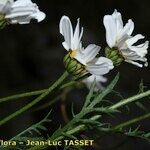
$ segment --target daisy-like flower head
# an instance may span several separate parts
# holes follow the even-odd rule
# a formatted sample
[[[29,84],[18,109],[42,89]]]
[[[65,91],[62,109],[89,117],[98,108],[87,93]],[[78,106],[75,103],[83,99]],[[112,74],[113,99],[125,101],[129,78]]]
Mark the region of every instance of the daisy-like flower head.
[[[115,57],[115,49],[116,50],[119,52],[117,53],[119,58],[121,58],[119,62],[123,61],[124,60],[129,63],[133,64],[139,67],[140,67],[144,66],[139,62],[144,62],[146,67],[148,65],[147,60],[145,57],[146,56],[149,43],[147,40],[145,43],[139,45],[135,44],[141,39],[144,39],[144,36],[140,34],[138,34],[134,36],[132,36],[132,33],[134,29],[134,23],[130,18],[124,27],[121,14],[115,10],[113,14],[111,15],[105,15],[103,20],[106,31],[106,40],[110,50],[109,52],[107,47],[107,55],[109,56],[111,52],[110,51],[112,50],[114,54],[113,57]],[[112,61],[114,62],[115,58]]]
[[[103,76],[101,76],[91,75],[91,76],[83,80],[82,82],[86,84],[87,88],[90,89],[92,84],[93,84],[94,80],[96,80],[96,84],[94,90],[96,92],[100,90],[103,90],[104,89],[104,85],[103,87],[102,83],[106,83],[107,82],[107,78]]]
[[[5,18],[5,22],[13,24],[18,24],[16,23],[22,24],[26,24],[31,23],[29,22],[33,19],[35,19],[39,22],[46,18],[44,17],[46,16],[45,13],[41,12],[38,7],[34,2],[33,4],[31,0],[15,0],[17,1],[11,0],[1,0],[0,3],[0,13],[2,17],[3,15],[3,21]]]
[[[60,21],[60,26],[59,24],[60,29],[60,33],[64,36],[64,40],[65,40],[62,44],[64,47],[68,52],[64,59],[65,65],[66,68],[68,72],[72,73],[75,75],[79,75],[89,73],[95,75],[102,75],[108,73],[112,68],[113,70],[113,64],[111,60],[107,58],[103,57],[96,58],[96,56],[99,52],[100,51],[100,47],[94,44],[91,44],[84,49],[82,46],[81,40],[83,33],[83,29],[82,27],[80,32],[80,28],[79,24],[80,20],[78,18],[77,23],[77,24],[74,31],[70,20],[67,16],[63,16]]]

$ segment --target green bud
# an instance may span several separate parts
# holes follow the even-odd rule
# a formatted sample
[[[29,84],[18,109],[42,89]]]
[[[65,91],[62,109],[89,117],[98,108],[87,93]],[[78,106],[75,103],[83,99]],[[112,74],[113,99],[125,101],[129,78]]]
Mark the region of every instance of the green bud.
[[[110,55],[111,51],[109,47],[106,47],[105,50],[105,55],[108,56]]]
[[[0,14],[0,29],[3,29],[7,24],[7,20],[5,19],[5,15],[4,14]]]
[[[69,57],[69,53],[66,55],[65,56],[63,60],[65,63]]]
[[[124,60],[124,58],[120,52],[117,48],[112,48],[106,47],[105,50],[105,54],[107,58],[111,59],[113,63],[115,66],[119,66]]]
[[[116,66],[118,66],[125,60],[122,58],[118,58],[116,62],[115,63]]]
[[[118,51],[116,50],[112,50],[109,56],[112,58],[113,57],[117,56],[118,58]]]
[[[112,57],[111,58],[112,61],[116,61],[118,59],[118,55],[116,55]]]
[[[70,57],[70,53],[68,53],[64,58],[63,60],[64,62],[65,67],[68,72],[69,73],[75,77],[79,77],[85,74],[86,74],[85,66],[79,62],[75,59]]]
[[[69,69],[67,66],[66,68],[68,72],[72,74],[73,72],[75,75],[74,71],[76,70],[76,66],[73,67]]]

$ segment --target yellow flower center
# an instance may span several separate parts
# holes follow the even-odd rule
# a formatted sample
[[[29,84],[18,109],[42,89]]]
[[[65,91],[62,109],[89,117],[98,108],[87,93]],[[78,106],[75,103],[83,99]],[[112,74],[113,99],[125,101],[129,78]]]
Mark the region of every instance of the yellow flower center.
[[[71,50],[70,52],[70,56],[71,58],[75,58],[75,57],[77,54],[77,50]]]

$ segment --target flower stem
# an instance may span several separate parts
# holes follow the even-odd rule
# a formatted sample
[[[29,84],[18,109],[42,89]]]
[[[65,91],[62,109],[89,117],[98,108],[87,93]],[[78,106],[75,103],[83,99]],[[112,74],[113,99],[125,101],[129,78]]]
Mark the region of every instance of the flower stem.
[[[42,89],[44,90],[39,90],[28,92],[22,93],[20,94],[16,94],[14,95],[1,98],[0,99],[0,103],[9,101],[14,100],[18,100],[16,99],[27,97],[39,95],[45,92],[47,89]],[[71,86],[77,83],[76,82],[76,81],[80,81],[83,80],[83,79],[88,77],[90,75],[88,74],[86,75],[85,75],[79,78],[75,78],[74,81],[71,81],[61,86],[60,85],[60,89],[67,88],[65,87]]]
[[[31,112],[39,111],[47,108],[48,107],[49,107],[57,102],[61,99],[62,99],[62,98],[64,95],[65,92],[65,96],[68,92],[69,94],[69,90],[70,92],[72,88],[73,90],[73,86],[70,85],[72,87],[68,87],[67,89],[67,86],[64,90],[64,91],[61,91],[63,92],[59,95],[55,97],[53,97],[55,98],[46,103],[36,108],[31,110]],[[65,83],[65,85],[66,85],[66,84]],[[68,86],[69,86],[69,85],[68,85]],[[66,91],[67,90],[67,92]]]
[[[45,89],[41,90],[40,90],[29,92],[18,94],[11,96],[5,97],[0,99],[0,103],[12,100],[21,98],[26,97],[28,97],[38,95],[43,93],[47,90]]]
[[[114,127],[112,128],[116,130],[122,128],[123,128],[130,125],[138,122],[148,118],[150,117],[150,113],[146,113],[148,114],[145,114],[141,116],[134,118],[128,121],[122,123]]]
[[[0,126],[4,124],[12,119],[26,111],[32,107],[39,102],[51,92],[55,89],[68,77],[68,73],[65,71],[61,77],[51,86],[43,93],[38,97],[31,102],[26,105],[22,108],[13,113],[0,121]]]
[[[140,94],[138,94],[129,98],[123,100],[115,104],[108,108],[111,109],[116,109],[121,107],[127,104],[135,101],[143,98],[150,95],[150,90],[147,91]]]
[[[40,90],[29,92],[23,93],[10,96],[2,98],[0,98],[0,103],[10,101],[15,99],[16,100],[20,98],[28,97],[33,96],[39,95],[45,92],[46,92],[47,89],[42,89],[44,90]],[[62,89],[66,87],[70,86],[76,83],[75,81],[71,81],[61,86],[60,89]]]

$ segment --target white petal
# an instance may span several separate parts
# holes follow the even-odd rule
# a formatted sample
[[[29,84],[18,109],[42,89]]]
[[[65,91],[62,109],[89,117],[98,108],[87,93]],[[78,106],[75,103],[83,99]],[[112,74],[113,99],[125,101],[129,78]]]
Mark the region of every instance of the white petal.
[[[136,46],[139,48],[141,48],[148,49],[149,45],[149,41],[147,41],[144,43]]]
[[[148,67],[148,62],[145,62],[144,66],[147,67]]]
[[[121,13],[117,12],[117,11],[116,9],[112,15],[113,18],[115,19],[117,28],[117,33],[118,35],[119,31],[123,29],[123,23]]]
[[[0,0],[0,12],[4,14],[6,14],[10,11],[11,7],[14,2],[13,0]]]
[[[31,23],[29,22],[33,19],[35,19],[39,22],[40,22],[45,19],[46,16],[45,13],[44,13],[39,10],[37,5],[30,0],[18,0],[14,2],[11,2],[11,7],[10,5],[9,11],[7,11],[5,18],[10,20],[10,23],[14,24],[15,23],[24,24]]]
[[[149,41],[146,41],[145,43],[135,46],[131,46],[129,47],[131,51],[134,51],[138,56],[143,57],[148,53],[148,49],[147,51],[149,45]]]
[[[96,78],[97,83],[98,82],[102,82],[103,83],[107,82],[107,78],[103,76],[95,76]]]
[[[118,37],[116,47],[121,50],[123,49],[127,49],[128,47],[126,43],[125,44],[126,40],[130,37],[126,34],[122,35],[120,35],[120,38],[118,35],[117,39]]]
[[[95,64],[99,64],[106,63],[108,64],[108,67],[110,70],[114,68],[113,63],[111,60],[105,57],[99,57],[96,62]]]
[[[139,67],[143,67],[143,65],[137,62],[130,60],[124,60],[127,62]]]
[[[6,5],[6,4],[8,0],[1,0],[0,3],[0,5]]]
[[[18,17],[16,18],[12,18],[11,20],[11,24],[18,24],[16,23],[23,24],[28,24],[29,23],[31,19],[29,18],[24,17],[26,18],[23,17]]]
[[[34,13],[30,16],[33,18],[34,18],[39,22],[40,22],[45,19],[46,15],[46,14],[40,11],[36,12],[38,13]]]
[[[143,57],[141,57],[135,53],[131,53],[130,55],[126,56],[126,60],[131,60],[136,61],[147,62],[147,58]]]
[[[24,5],[32,4],[32,1],[30,0],[16,0],[13,6],[13,7],[17,7],[26,6]]]
[[[109,69],[107,65],[90,65],[86,67],[88,68],[87,69],[89,72],[90,73],[94,75],[103,75],[109,72]]]
[[[87,65],[87,69],[91,74],[96,75],[103,75],[107,73],[112,69],[113,69],[113,62],[112,64],[111,60],[108,59],[103,57],[99,57],[101,58],[95,59],[95,63],[91,63]]]
[[[134,29],[134,22],[130,19],[129,18],[128,23],[127,22],[120,34],[120,36],[124,36],[126,34],[130,36],[132,33]]]
[[[97,54],[98,54],[100,50],[100,46],[98,46],[94,44],[90,44],[89,46],[84,49],[83,54],[83,58],[81,59],[85,59],[83,60],[87,63],[93,60]]]
[[[112,16],[108,15],[107,15],[105,16],[104,17],[103,21],[106,31],[106,38],[107,44],[108,44],[110,48],[115,47],[116,41],[117,32],[116,25],[115,21]]]
[[[78,18],[77,23],[73,37],[72,41],[72,45],[71,49],[75,50],[79,49],[80,44],[83,33],[83,28],[81,28],[81,34],[80,31],[80,18],[79,20]]]
[[[22,17],[24,18],[25,17],[29,17],[27,16],[31,15],[32,11],[26,11],[22,10],[24,11],[21,10],[20,12],[14,12],[7,15],[6,16],[5,18],[10,19]]]
[[[5,18],[10,19],[10,21],[12,24],[17,23],[22,24],[26,24],[31,23],[29,22],[33,19],[35,19],[39,22],[40,22],[44,19],[45,19],[46,16],[45,13],[39,11],[38,13],[23,12],[13,13],[8,15],[7,14]],[[15,23],[14,21],[15,19]]]
[[[63,47],[67,50],[71,49],[70,48],[66,42],[62,42]]]
[[[65,42],[66,44],[64,45],[68,45],[63,48],[68,48],[65,50],[69,50],[71,47],[71,40],[73,37],[73,32],[72,25],[70,20],[67,16],[63,16],[60,21],[59,27],[60,29],[60,33],[64,36]]]
[[[101,83],[103,83],[107,82],[107,78],[106,78],[102,76],[98,76],[92,75],[87,78],[83,80],[83,84],[84,82],[89,89],[90,89],[92,84],[93,84],[94,80],[96,80],[96,84],[94,90],[95,91],[101,90],[104,89],[104,88]]]
[[[131,38],[126,41],[127,45],[130,46],[137,42],[139,39],[143,39],[145,37],[143,35],[139,34],[137,34],[137,35]]]

